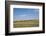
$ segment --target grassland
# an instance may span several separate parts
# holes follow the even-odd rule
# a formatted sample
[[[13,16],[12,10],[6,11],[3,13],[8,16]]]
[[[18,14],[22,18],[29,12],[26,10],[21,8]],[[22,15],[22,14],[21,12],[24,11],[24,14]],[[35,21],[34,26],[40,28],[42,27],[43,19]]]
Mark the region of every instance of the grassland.
[[[39,25],[39,20],[22,20],[18,21],[13,21],[13,24],[14,28],[26,27],[38,27]]]

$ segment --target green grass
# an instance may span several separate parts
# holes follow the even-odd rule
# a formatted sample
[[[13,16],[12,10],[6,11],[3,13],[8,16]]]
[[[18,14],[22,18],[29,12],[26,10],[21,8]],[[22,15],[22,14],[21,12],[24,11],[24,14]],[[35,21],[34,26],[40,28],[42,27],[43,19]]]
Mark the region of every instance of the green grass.
[[[39,25],[39,20],[22,20],[18,21],[13,21],[13,24],[14,28],[26,27],[38,27]]]

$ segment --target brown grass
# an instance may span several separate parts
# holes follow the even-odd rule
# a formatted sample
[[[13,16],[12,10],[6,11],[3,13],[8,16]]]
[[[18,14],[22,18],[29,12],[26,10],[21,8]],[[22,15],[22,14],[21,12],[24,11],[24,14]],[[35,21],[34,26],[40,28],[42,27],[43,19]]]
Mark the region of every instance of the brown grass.
[[[14,21],[13,24],[14,28],[26,27],[38,27],[39,25],[39,20],[24,20],[20,21]]]

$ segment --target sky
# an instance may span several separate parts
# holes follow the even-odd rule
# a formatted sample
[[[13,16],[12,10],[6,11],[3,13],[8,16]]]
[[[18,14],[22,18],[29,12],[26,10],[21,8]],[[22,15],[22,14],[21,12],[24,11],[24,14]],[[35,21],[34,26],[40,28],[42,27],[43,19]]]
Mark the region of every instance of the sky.
[[[28,20],[39,19],[39,9],[33,9],[29,8],[31,9],[27,8],[14,8],[13,11],[13,20]]]

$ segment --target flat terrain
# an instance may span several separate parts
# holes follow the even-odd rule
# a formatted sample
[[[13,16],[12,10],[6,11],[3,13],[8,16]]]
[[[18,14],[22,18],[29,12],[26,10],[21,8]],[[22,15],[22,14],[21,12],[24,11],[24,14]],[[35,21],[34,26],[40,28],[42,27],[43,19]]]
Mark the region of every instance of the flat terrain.
[[[14,28],[26,27],[38,27],[39,25],[39,20],[22,20],[18,21],[13,21],[13,24]]]

